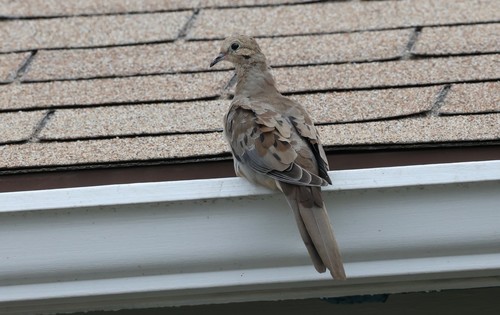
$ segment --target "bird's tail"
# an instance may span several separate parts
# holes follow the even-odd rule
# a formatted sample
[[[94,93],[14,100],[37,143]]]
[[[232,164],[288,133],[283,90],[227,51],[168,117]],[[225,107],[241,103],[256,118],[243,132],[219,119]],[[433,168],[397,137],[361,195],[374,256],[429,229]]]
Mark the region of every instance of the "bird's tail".
[[[315,267],[318,272],[323,273],[328,268],[333,278],[341,280],[345,280],[346,276],[343,265],[340,251],[334,236],[328,215],[323,202],[320,187],[299,186],[283,183],[279,183],[282,189],[290,206],[294,210],[295,217],[300,233]]]

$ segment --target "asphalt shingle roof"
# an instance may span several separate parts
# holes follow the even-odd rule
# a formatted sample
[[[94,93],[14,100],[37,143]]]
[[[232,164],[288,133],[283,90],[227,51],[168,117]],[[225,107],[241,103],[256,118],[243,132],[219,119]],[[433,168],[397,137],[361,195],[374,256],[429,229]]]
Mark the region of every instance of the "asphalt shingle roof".
[[[221,39],[233,33],[243,33],[256,37],[269,61],[281,91],[304,104],[317,122],[326,149],[366,147],[373,149],[395,146],[419,145],[423,146],[498,143],[500,136],[500,0],[417,0],[343,1],[323,2],[274,0],[146,1],[128,0],[50,1],[36,0],[18,1],[0,0],[0,172],[27,168],[76,167],[90,164],[168,162],[180,159],[207,158],[229,153],[222,136],[222,117],[228,107],[231,88],[226,86],[233,73],[227,63],[210,70],[208,65],[218,52]]]

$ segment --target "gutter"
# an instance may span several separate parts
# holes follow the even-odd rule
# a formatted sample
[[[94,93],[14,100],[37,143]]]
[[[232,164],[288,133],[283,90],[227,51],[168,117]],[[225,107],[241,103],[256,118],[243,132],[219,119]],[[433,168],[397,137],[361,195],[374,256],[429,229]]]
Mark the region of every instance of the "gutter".
[[[500,160],[492,161],[424,165],[336,171],[330,172],[334,184],[324,189],[325,200],[344,258],[348,281],[332,281],[328,275],[316,273],[310,262],[295,225],[293,216],[282,196],[250,184],[240,178],[230,178],[127,184],[4,193],[0,194],[0,314],[29,314],[204,304],[308,298],[500,286]]]

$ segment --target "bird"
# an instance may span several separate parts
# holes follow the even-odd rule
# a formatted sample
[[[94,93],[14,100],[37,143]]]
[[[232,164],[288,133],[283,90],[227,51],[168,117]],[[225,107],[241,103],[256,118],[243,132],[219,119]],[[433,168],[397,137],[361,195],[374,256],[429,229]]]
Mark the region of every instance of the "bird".
[[[281,94],[278,90],[265,56],[254,38],[244,35],[231,35],[222,42],[220,52],[210,64],[210,68],[223,61],[232,63],[235,67],[236,85],[230,107],[224,118],[224,135],[230,147],[234,162],[235,174],[251,182],[283,193],[294,215],[300,234],[315,268],[319,273],[323,273],[328,269],[334,279],[345,280],[346,276],[339,247],[334,235],[322,196],[321,187],[333,184],[328,174],[329,166],[318,132],[309,114],[301,104]]]

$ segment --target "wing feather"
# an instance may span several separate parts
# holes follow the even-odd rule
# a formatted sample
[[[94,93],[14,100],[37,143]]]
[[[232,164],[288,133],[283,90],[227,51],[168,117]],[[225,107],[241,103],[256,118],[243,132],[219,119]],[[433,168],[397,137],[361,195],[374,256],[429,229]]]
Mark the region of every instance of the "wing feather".
[[[314,139],[315,126],[309,127],[296,123],[267,104],[259,102],[247,103],[234,101],[225,119],[225,134],[231,145],[233,154],[237,160],[259,173],[267,175],[279,181],[297,185],[312,186],[324,186],[329,182],[329,178],[325,179],[322,171],[324,162],[316,163],[317,152],[310,152],[316,150],[310,139]],[[301,130],[305,128],[306,132]]]

